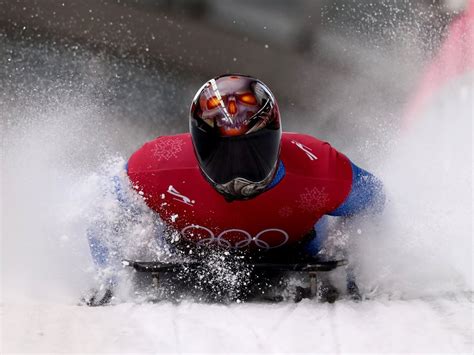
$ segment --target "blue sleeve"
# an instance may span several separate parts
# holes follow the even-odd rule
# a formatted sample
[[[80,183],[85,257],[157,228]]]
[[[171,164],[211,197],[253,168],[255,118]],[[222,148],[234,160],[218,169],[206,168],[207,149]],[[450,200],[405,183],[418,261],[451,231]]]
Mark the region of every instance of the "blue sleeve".
[[[384,188],[382,182],[370,173],[360,168],[351,162],[352,172],[352,185],[351,190],[345,201],[337,208],[329,213],[328,214],[332,216],[349,216],[359,214],[363,212],[379,213],[384,209],[385,197]]]
[[[94,221],[93,220],[87,229],[86,233],[91,254],[94,264],[101,270],[112,267],[112,268],[117,267],[120,262],[117,257],[120,253],[116,250],[112,250],[114,244],[106,241],[106,236],[113,239],[118,237],[114,232],[114,228],[110,228],[109,223],[104,216],[101,215],[101,211],[97,211],[97,215]],[[130,202],[127,200],[123,185],[119,176],[114,176],[110,179],[112,190],[112,196],[119,204],[122,209],[130,208]],[[111,230],[114,235],[110,236]]]
[[[117,279],[117,274],[122,268],[121,262],[124,255],[126,244],[123,227],[127,228],[129,225],[133,225],[141,223],[141,216],[150,211],[146,206],[133,199],[136,192],[129,190],[128,177],[120,174],[111,177],[107,176],[102,181],[102,190],[103,196],[98,197],[99,203],[95,210],[86,232],[91,256],[99,274],[104,276],[107,280]],[[167,245],[164,235],[157,224],[155,231],[154,239],[160,249],[173,253],[172,248]],[[112,215],[108,214],[106,209],[111,205],[113,211]],[[125,165],[125,171],[129,167]]]
[[[92,258],[96,266],[103,268],[108,266],[109,262],[109,249],[105,243],[104,243],[100,237],[103,229],[100,223],[96,222],[87,228],[87,233],[86,231],[89,246]]]

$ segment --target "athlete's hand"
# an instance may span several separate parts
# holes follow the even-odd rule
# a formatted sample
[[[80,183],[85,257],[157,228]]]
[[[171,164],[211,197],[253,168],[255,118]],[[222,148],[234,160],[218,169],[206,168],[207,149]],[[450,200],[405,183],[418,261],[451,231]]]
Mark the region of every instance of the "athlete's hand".
[[[91,289],[81,298],[81,303],[91,307],[100,306],[106,305],[110,303],[114,297],[113,294],[112,288],[103,286]]]

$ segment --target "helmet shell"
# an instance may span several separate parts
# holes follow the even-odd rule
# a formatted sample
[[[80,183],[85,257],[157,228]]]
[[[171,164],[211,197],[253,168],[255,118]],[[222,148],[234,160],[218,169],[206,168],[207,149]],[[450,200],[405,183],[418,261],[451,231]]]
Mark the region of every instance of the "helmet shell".
[[[206,82],[197,92],[192,103],[190,115],[190,130],[195,151],[201,170],[204,175],[213,186],[225,184],[237,179],[253,183],[268,182],[275,171],[278,164],[281,135],[281,129],[279,109],[273,94],[265,84],[256,78],[243,75],[230,74],[217,77]]]

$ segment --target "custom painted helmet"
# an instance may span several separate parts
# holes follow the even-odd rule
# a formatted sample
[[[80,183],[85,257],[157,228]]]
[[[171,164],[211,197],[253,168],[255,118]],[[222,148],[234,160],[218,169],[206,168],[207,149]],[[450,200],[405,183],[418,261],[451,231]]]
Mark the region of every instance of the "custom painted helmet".
[[[220,76],[208,81],[198,90],[191,105],[190,120],[190,130],[195,151],[202,173],[215,189],[229,200],[239,200],[254,197],[264,191],[271,182],[279,163],[280,144],[282,131],[280,121],[279,109],[273,94],[265,84],[256,78],[243,75],[230,74]]]

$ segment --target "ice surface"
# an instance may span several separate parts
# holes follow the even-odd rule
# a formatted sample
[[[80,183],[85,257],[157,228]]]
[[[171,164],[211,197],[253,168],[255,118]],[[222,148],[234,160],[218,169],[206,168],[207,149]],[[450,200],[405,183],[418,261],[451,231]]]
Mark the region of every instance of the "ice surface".
[[[472,301],[467,294],[452,297],[405,300],[379,299],[358,304],[344,300],[333,305],[304,301],[298,304],[261,304],[207,305],[185,302],[179,305],[165,303],[157,304],[138,304],[128,303],[110,307],[94,308],[81,307],[62,303],[28,303],[3,305],[4,351],[37,352],[199,352],[207,353],[252,352],[292,353],[301,352],[462,352],[469,353],[472,348],[469,313],[472,307]]]

